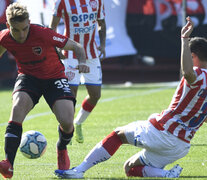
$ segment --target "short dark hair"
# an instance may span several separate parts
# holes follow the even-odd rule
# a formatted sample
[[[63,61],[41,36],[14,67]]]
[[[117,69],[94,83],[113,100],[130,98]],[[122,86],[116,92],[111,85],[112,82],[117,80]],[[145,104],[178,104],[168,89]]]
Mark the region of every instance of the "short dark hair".
[[[11,4],[7,7],[6,11],[6,15],[7,21],[10,25],[11,22],[20,22],[24,21],[24,20],[29,18],[29,14],[27,10],[26,6],[24,6],[17,2]]]
[[[207,61],[207,39],[203,37],[192,37],[194,38],[190,38],[189,43],[190,48],[191,52],[196,54],[201,61]]]

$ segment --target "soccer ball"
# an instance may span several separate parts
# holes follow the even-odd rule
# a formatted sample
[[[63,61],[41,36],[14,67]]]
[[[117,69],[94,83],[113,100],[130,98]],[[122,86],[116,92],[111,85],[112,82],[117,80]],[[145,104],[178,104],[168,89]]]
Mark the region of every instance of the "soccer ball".
[[[46,139],[43,134],[40,133],[40,132],[32,130],[25,132],[22,136],[22,137],[20,145],[20,150],[24,156],[30,159],[34,159],[38,158],[42,156],[46,150],[47,143]]]

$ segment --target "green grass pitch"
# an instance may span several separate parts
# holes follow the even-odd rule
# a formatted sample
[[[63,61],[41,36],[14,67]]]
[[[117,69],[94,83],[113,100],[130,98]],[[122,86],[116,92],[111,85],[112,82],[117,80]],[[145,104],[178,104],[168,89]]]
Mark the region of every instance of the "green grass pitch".
[[[175,89],[175,86],[170,86],[174,83],[169,83],[167,84],[137,84],[129,87],[118,85],[104,85],[102,89],[102,96],[97,106],[87,120],[83,125],[83,131],[85,139],[84,144],[79,144],[74,140],[72,141],[72,145],[67,146],[71,162],[71,167],[77,166],[84,158],[92,148],[115,128],[137,120],[146,120],[151,113],[159,112],[168,107]],[[52,180],[57,179],[54,174],[54,170],[56,169],[56,143],[58,135],[57,128],[58,123],[48,106],[42,97],[39,103],[28,115],[23,125],[23,132],[30,130],[37,130],[44,134],[48,143],[46,152],[40,159],[28,159],[23,156],[19,150],[18,150],[15,162],[13,180],[29,180],[33,179],[40,180]],[[180,179],[207,179],[207,157],[206,159],[207,137],[206,133],[207,127],[205,123],[196,134],[192,142],[192,146],[188,155],[185,157],[167,166],[166,169],[169,169],[178,163],[183,169]],[[85,179],[112,179],[116,180],[123,179],[127,179],[123,170],[123,164],[128,158],[140,150],[141,149],[128,145],[122,145],[112,158],[105,162],[99,164],[88,170],[85,174]],[[5,158],[4,155],[4,135],[7,122],[9,118],[11,106],[11,90],[0,90],[0,115],[0,160]],[[76,112],[78,112],[81,103],[86,94],[85,87],[80,87],[78,93]],[[129,178],[132,179],[151,179],[149,178]],[[161,178],[152,178],[155,179],[163,179]]]

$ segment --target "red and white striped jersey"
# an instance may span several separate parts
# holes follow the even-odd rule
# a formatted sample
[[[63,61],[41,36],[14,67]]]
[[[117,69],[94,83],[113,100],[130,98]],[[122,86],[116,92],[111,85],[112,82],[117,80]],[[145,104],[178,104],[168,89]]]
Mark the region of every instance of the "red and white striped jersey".
[[[71,39],[82,44],[85,49],[87,59],[91,59],[96,58],[98,57],[98,53],[97,46],[95,42],[95,36],[97,20],[100,20],[105,18],[105,16],[103,0],[56,0],[53,15],[56,16],[61,17],[64,19],[66,28],[65,35]],[[70,58],[75,58],[75,57],[72,51],[68,51],[69,54],[64,54]]]
[[[161,130],[166,130],[181,139],[187,142],[190,142],[196,132],[204,122],[207,116],[207,70],[194,67],[195,73],[197,74],[197,78],[195,82],[190,86],[184,78],[183,78],[178,86],[170,104],[169,107],[156,117],[156,121],[160,124],[156,124],[155,121],[151,120],[152,124],[157,128]]]

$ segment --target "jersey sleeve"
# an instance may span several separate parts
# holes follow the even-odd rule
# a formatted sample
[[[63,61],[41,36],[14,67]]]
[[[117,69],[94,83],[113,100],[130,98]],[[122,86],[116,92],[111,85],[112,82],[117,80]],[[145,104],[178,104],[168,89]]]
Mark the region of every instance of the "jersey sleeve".
[[[196,80],[190,85],[188,85],[192,88],[195,88],[202,85],[204,81],[204,74],[206,73],[203,73],[202,69],[198,68],[199,67],[194,67],[193,69],[196,75]]]
[[[49,28],[45,28],[45,32],[44,33],[46,38],[46,42],[47,40],[48,44],[52,44],[52,45],[57,47],[62,48],[64,47],[68,40],[68,38],[67,37],[62,35],[58,33],[57,33],[51,29]]]
[[[105,11],[104,4],[103,0],[99,0],[99,6],[97,19],[100,20],[104,19],[105,17]]]
[[[3,39],[3,34],[1,30],[0,32],[0,46],[1,46],[3,42],[2,37]]]
[[[62,17],[62,15],[63,5],[62,0],[55,0],[54,6],[53,9],[53,15],[58,17]]]

